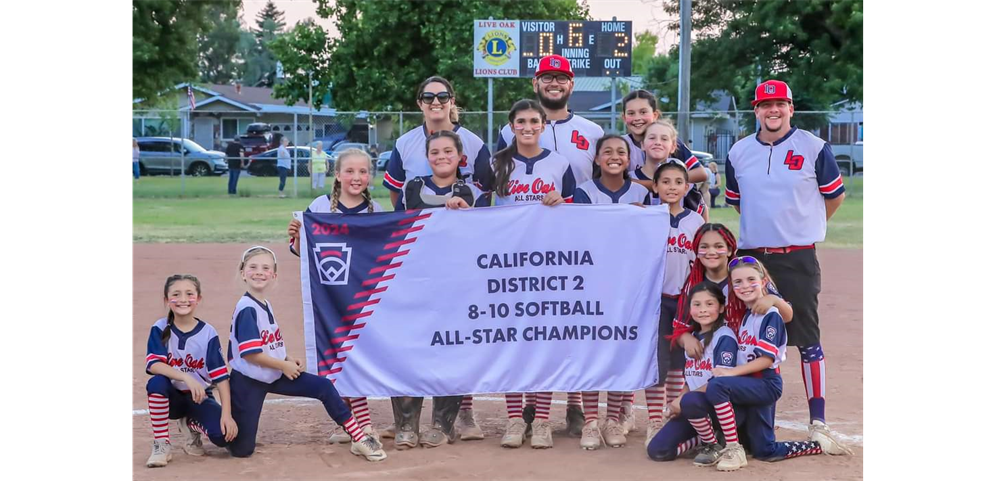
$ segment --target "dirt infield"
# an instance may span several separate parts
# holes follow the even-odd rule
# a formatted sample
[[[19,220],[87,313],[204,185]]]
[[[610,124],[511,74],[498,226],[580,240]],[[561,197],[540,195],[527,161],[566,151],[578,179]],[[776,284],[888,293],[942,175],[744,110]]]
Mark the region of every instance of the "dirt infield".
[[[226,348],[232,308],[243,290],[236,280],[237,261],[246,244],[134,244],[133,369],[133,467],[135,480],[200,479],[274,480],[289,479],[409,479],[424,480],[509,479],[577,480],[582,479],[713,479],[721,476],[711,468],[694,468],[688,458],[662,464],[649,460],[643,447],[646,412],[642,394],[637,395],[637,432],[630,434],[627,447],[583,452],[577,439],[564,436],[565,395],[556,393],[551,415],[555,446],[552,450],[504,449],[498,445],[505,419],[503,398],[499,395],[479,395],[475,401],[475,412],[487,437],[482,441],[461,442],[433,449],[394,450],[392,440],[384,440],[389,459],[375,465],[350,454],[348,445],[328,445],[325,441],[333,425],[319,403],[270,395],[261,419],[256,453],[249,459],[235,459],[205,440],[208,457],[190,457],[180,450],[183,439],[175,423],[170,423],[175,455],[167,468],[149,469],[143,465],[150,453],[151,435],[145,391],[144,359],[150,325],[165,313],[162,301],[162,282],[172,273],[192,273],[200,278],[204,286],[204,299],[197,316],[215,326]],[[827,413],[831,427],[845,439],[856,454],[851,457],[810,456],[771,464],[751,459],[745,470],[721,474],[722,479],[861,479],[863,471],[863,287],[862,250],[819,250],[823,274],[820,314],[827,362]],[[280,257],[279,284],[270,298],[286,341],[289,354],[304,357],[299,267],[284,245],[269,245]],[[787,361],[782,367],[785,388],[777,409],[778,439],[804,440],[808,415],[797,350],[789,348]],[[370,400],[374,425],[382,429],[392,419],[388,400]],[[429,408],[423,410],[423,425],[427,424]]]

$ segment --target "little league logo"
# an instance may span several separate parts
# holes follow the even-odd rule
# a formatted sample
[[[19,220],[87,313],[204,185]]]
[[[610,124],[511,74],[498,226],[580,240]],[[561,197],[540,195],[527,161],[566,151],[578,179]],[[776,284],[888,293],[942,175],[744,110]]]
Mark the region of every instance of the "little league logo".
[[[766,331],[766,338],[770,341],[774,341],[774,339],[776,335],[776,329],[773,327],[768,327]]]
[[[315,261],[316,269],[319,275],[319,280],[322,285],[344,285],[348,284],[348,278],[352,248],[346,247],[346,243],[317,243],[313,249]]]
[[[727,365],[731,364],[732,360],[732,353],[728,352],[722,352],[721,355],[722,364]]]
[[[493,30],[486,33],[483,37],[477,48],[484,60],[490,64],[495,66],[499,66],[505,63],[511,58],[511,54],[516,48],[510,35],[502,30]]]

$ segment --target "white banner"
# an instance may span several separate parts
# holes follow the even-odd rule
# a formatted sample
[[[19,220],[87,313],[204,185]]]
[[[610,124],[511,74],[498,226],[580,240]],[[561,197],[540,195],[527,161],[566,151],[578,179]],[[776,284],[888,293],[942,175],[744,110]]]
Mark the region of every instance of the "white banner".
[[[444,209],[357,215],[303,214],[301,265],[308,371],[331,378],[343,396],[426,396],[508,392],[635,390],[657,383],[657,329],[669,218],[668,210],[621,205],[563,205],[550,208],[536,204],[453,211]]]
[[[474,20],[473,52],[474,64],[473,76],[479,78],[492,77],[496,78],[505,77],[519,77],[520,71],[519,20]]]

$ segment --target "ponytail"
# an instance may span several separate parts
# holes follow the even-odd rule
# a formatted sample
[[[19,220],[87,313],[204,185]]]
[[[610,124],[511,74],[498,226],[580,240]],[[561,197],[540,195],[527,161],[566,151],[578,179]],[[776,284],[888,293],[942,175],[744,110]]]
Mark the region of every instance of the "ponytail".
[[[341,183],[336,176],[333,182],[333,186],[331,200],[330,209],[333,213],[338,207],[338,203],[342,188],[341,187]]]
[[[451,103],[451,107],[449,112],[449,116],[450,122],[454,124],[454,125],[459,123],[459,109],[456,104],[455,97]]]
[[[510,194],[508,185],[515,166],[513,158],[518,153],[517,144],[517,139],[513,138],[510,145],[494,154],[494,160],[493,167],[495,179],[495,191],[499,197],[505,197]]]

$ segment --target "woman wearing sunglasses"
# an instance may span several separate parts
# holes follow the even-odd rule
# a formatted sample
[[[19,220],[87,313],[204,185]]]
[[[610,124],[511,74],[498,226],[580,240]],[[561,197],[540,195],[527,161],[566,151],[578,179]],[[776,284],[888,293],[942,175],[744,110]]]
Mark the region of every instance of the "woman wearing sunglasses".
[[[489,168],[490,152],[486,145],[477,135],[458,124],[458,113],[455,90],[449,81],[439,76],[432,76],[423,81],[417,89],[416,101],[424,116],[424,123],[410,130],[397,139],[384,175],[383,185],[389,189],[392,203],[395,209],[401,209],[401,199],[406,180],[432,175],[425,149],[427,136],[439,131],[452,131],[460,137],[465,151],[460,160],[459,168],[463,178],[468,180],[473,175],[477,164]]]

